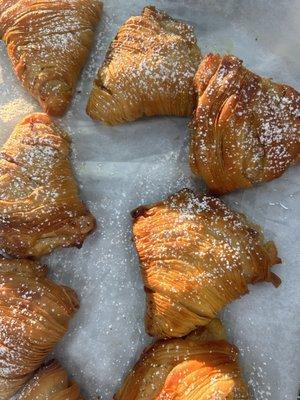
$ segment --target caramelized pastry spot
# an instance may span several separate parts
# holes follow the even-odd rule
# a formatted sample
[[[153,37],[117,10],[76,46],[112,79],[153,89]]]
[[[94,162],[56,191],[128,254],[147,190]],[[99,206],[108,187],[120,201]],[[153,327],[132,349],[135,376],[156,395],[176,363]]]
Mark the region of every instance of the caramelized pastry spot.
[[[176,21],[163,12],[155,9],[155,7],[148,6],[144,8],[142,15],[129,18],[119,30],[107,53],[105,61],[99,71],[92,90],[87,108],[87,112],[92,118],[103,122],[112,125],[128,121],[133,121],[143,116],[167,115],[186,116],[191,114],[195,106],[195,93],[193,87],[193,78],[199,64],[201,55],[192,28],[181,21]]]
[[[202,177],[212,192],[218,194],[223,194],[241,188],[248,188],[255,184],[269,181],[282,175],[290,165],[297,163],[300,159],[300,94],[294,89],[286,85],[276,83],[269,79],[263,78],[246,69],[238,58],[229,55],[223,56],[211,54],[204,58],[195,77],[194,84],[198,94],[198,103],[191,126],[190,160],[191,168],[195,174]]]
[[[198,327],[208,324],[226,304],[248,293],[248,284],[263,281],[271,282],[277,287],[281,280],[269,270],[273,265],[280,262],[274,242],[265,242],[259,227],[249,222],[244,215],[232,211],[219,199],[209,196],[196,196],[191,190],[183,190],[171,196],[167,200],[147,207],[143,206],[133,212],[133,228],[134,240],[141,264],[143,278],[147,296],[146,329],[150,335],[160,337],[182,337]]]
[[[2,253],[17,257],[40,256],[48,253],[57,247],[76,246],[80,247],[85,238],[95,227],[95,220],[79,198],[78,191],[69,160],[70,138],[44,114],[33,114],[17,125],[14,131],[0,152],[0,248]]]

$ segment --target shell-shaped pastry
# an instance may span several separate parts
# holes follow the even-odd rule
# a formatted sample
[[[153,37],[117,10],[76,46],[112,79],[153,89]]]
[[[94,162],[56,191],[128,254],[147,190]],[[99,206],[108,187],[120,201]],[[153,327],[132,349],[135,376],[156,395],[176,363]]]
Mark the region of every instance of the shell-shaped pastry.
[[[67,331],[69,322],[79,306],[76,294],[72,289],[55,283],[47,277],[47,269],[30,260],[11,260],[1,259],[0,264],[0,400],[7,400],[20,389],[42,363],[52,349]]]
[[[152,5],[144,8],[142,15],[129,18],[120,28],[108,51],[104,63],[99,70],[88,102],[87,113],[94,119],[112,125],[128,121],[133,121],[143,116],[167,115],[182,116],[190,115],[195,107],[196,97],[193,87],[193,77],[199,65],[201,56],[192,28],[183,22],[172,19],[164,12],[157,10]]]
[[[33,114],[18,124],[10,137],[0,151],[0,248],[2,252],[17,257],[40,256],[50,252],[55,248],[61,246],[80,246],[88,234],[95,229],[95,220],[80,199],[69,159],[70,141],[66,133],[56,126],[46,114]]]
[[[243,379],[238,363],[238,351],[236,347],[228,343],[221,324],[218,320],[214,320],[204,329],[199,329],[186,337],[159,341],[145,350],[130,374],[126,378],[122,387],[114,397],[114,400],[223,400],[250,400],[249,391]]]
[[[67,372],[64,369],[56,360],[53,360],[46,364],[39,369],[18,396],[18,400],[83,400],[80,394],[80,389],[77,383],[69,379]]]
[[[217,54],[209,54],[203,60],[195,77],[194,84],[198,94],[198,102],[191,126],[190,162],[193,172],[204,179],[212,193],[223,194],[241,188],[248,188],[255,184],[270,181],[282,175],[289,166],[300,161],[300,93],[287,85],[276,83],[269,79],[262,78],[244,67],[241,60],[231,55],[221,56]]]
[[[81,70],[85,64],[90,52],[94,35],[94,31],[102,13],[102,3],[97,0],[0,0],[0,37],[6,44],[8,54],[16,74],[22,84],[34,98],[38,100],[44,111],[51,115],[58,116],[62,115],[66,112],[73,95]]]
[[[270,271],[271,266],[280,262],[274,242],[265,242],[259,227],[248,221],[244,215],[231,211],[220,199],[208,196],[196,196],[191,190],[183,190],[171,196],[165,201],[152,205],[139,208],[133,212],[134,223],[133,230],[135,244],[140,260],[147,299],[146,330],[150,335],[160,337],[179,337],[187,334],[199,326],[206,325],[227,304],[248,292],[248,284],[263,281],[269,281],[278,286],[280,279]]]

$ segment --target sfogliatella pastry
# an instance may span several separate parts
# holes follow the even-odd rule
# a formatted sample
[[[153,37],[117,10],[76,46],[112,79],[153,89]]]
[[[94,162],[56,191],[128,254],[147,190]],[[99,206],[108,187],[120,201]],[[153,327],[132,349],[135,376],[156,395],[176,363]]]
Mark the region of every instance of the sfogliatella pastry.
[[[185,189],[171,196],[167,200],[153,205],[140,207],[133,212],[134,223],[133,227],[134,241],[140,260],[147,299],[146,330],[150,335],[160,337],[182,337],[198,327],[209,323],[225,305],[247,293],[249,284],[263,281],[272,282],[276,287],[280,282],[279,278],[269,270],[275,264],[280,262],[274,242],[265,242],[259,227],[248,221],[244,215],[231,211],[220,199],[208,196],[196,196],[192,191]]]
[[[57,361],[53,360],[40,368],[22,391],[18,397],[18,400],[83,400],[80,394],[80,389],[78,385],[75,381],[70,380],[67,373]]]
[[[213,194],[223,194],[241,188],[248,188],[255,184],[270,181],[282,175],[289,166],[300,161],[300,94],[294,89],[286,85],[275,83],[270,79],[262,78],[244,67],[241,60],[231,55],[221,56],[217,54],[209,54],[203,60],[195,77],[194,83],[198,94],[198,103],[191,126],[190,162],[193,172],[204,179]]]
[[[226,341],[226,335],[219,320],[213,320],[207,327],[198,329],[184,338],[179,338],[159,341],[145,350],[133,370],[128,376],[119,392],[114,396],[114,400],[195,400],[250,400],[249,391],[243,379],[238,362],[238,349]]]
[[[78,308],[78,298],[72,289],[55,283],[47,277],[47,269],[30,260],[14,260],[0,259],[0,376],[0,400],[8,399],[19,390],[41,364],[53,348],[67,331],[69,321]]]
[[[193,77],[199,65],[201,56],[192,28],[184,23],[173,19],[164,12],[157,10],[152,5],[144,8],[142,15],[129,18],[119,30],[107,53],[105,61],[98,72],[90,97],[87,108],[87,113],[94,119],[112,125],[129,121],[133,121],[143,116],[167,115],[182,116],[190,115],[195,107],[196,97],[193,87]]]
[[[8,54],[16,74],[22,84],[40,104],[44,111],[53,116],[59,116],[65,113],[71,100],[82,68],[85,64],[90,52],[94,35],[94,31],[102,13],[102,3],[97,0],[49,0],[45,1],[37,0],[0,0],[0,37],[6,44]]]
[[[19,258],[31,256],[37,257],[50,252],[58,246],[80,246],[86,237],[95,228],[95,221],[93,217],[79,198],[77,185],[73,175],[69,159],[70,139],[46,114],[34,114],[29,116],[17,125],[10,137],[0,151],[0,251]]]

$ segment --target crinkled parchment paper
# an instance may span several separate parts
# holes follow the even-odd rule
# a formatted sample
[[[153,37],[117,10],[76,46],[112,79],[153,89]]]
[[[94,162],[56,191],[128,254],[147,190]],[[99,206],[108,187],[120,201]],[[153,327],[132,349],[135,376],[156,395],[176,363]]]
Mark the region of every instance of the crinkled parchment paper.
[[[104,13],[91,59],[84,72],[74,101],[70,110],[59,122],[69,130],[73,140],[73,162],[83,197],[98,220],[98,231],[85,242],[83,249],[65,249],[56,252],[43,260],[49,264],[54,277],[76,289],[81,299],[81,308],[71,325],[69,333],[54,352],[81,385],[86,399],[110,399],[150,338],[144,332],[143,319],[145,300],[138,262],[131,240],[131,225],[130,210],[141,204],[159,200],[170,193],[187,186],[204,190],[201,182],[192,179],[187,160],[187,119],[173,118],[153,118],[111,128],[93,122],[85,115],[85,107],[92,80],[108,45],[121,23],[131,15],[137,15],[147,3],[143,1],[105,0]],[[255,400],[296,400],[300,376],[300,314],[299,287],[300,277],[299,166],[291,169],[282,177],[270,183],[227,196],[225,200],[238,210],[244,211],[256,222],[262,225],[266,236],[277,243],[284,264],[273,269],[282,277],[282,284],[277,290],[269,284],[259,284],[252,288],[250,294],[230,305],[223,313],[224,322],[228,326],[230,338],[241,349],[241,362]],[[264,0],[169,0],[152,2],[158,7],[194,25],[203,54],[211,51],[230,52],[244,59],[245,65],[259,73],[290,84],[299,89],[300,57],[299,35],[300,0]],[[5,48],[0,46],[0,110],[1,144],[5,141],[17,121],[29,112],[40,109],[20,86],[14,76],[6,57]]]

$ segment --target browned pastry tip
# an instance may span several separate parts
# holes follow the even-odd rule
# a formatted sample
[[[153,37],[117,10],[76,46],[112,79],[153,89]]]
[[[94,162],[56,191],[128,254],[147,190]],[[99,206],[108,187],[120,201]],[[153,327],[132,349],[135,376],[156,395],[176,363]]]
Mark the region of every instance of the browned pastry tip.
[[[65,113],[72,99],[80,73],[87,60],[92,46],[95,30],[102,13],[102,2],[95,0],[50,0],[46,1],[36,0],[0,0],[0,37],[6,44],[8,54],[16,74],[22,84],[34,98],[38,100],[43,110],[52,116],[60,116]]]
[[[182,21],[178,21],[152,6],[146,6],[141,15],[129,18],[120,28],[107,53],[105,61],[98,71],[88,103],[87,112],[93,119],[112,125],[135,120],[143,116],[167,115],[184,116],[191,115],[195,105],[196,96],[193,87],[193,78],[199,64],[201,57],[200,51],[197,45],[193,29]]]
[[[77,383],[69,379],[67,372],[64,369],[56,360],[52,360],[44,365],[37,371],[33,377],[23,389],[18,397],[18,400],[34,400],[38,399],[53,400],[83,400],[80,393],[80,389]]]
[[[73,290],[65,286],[57,284],[47,277],[47,269],[36,262],[29,260],[16,260],[0,259],[0,316],[1,320],[0,329],[0,344],[1,352],[0,375],[0,400],[9,400],[31,377],[34,371],[38,368],[67,330],[69,321],[79,307],[77,295]]]
[[[48,253],[57,247],[75,246],[80,247],[87,235],[95,229],[96,224],[93,216],[79,198],[78,190],[69,159],[70,145],[70,140],[67,134],[60,128],[45,114],[32,114],[19,123],[5,144],[0,151],[0,246],[1,252],[15,257],[38,257]]]
[[[271,282],[277,287],[281,280],[270,270],[273,265],[281,262],[277,255],[277,250],[274,242],[266,242],[259,226],[253,224],[242,214],[230,210],[220,199],[205,195],[197,196],[191,190],[185,189],[156,204],[141,207],[133,212],[133,232],[135,245],[139,256],[147,298],[146,329],[150,335],[160,337],[178,337],[183,336],[200,326],[208,324],[225,305],[247,293],[249,284],[264,281]]]
[[[190,156],[190,162],[193,172],[204,179],[211,192],[221,195],[240,188],[247,188],[259,183],[270,181],[282,175],[289,166],[299,162],[300,152],[300,94],[290,86],[273,82],[271,79],[262,78],[244,67],[242,61],[231,55],[208,54],[202,61],[194,79],[194,87],[198,94],[198,102],[191,125]]]
[[[249,391],[243,379],[238,362],[238,349],[226,341],[226,335],[219,320],[213,320],[205,328],[201,328],[193,332],[184,338],[171,339],[158,341],[145,350],[131,372],[126,378],[122,386],[115,396],[113,400],[189,400],[193,399],[202,400],[214,399],[223,400],[250,400]]]

